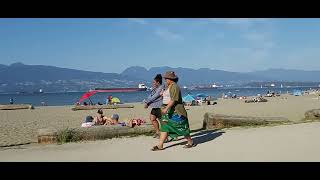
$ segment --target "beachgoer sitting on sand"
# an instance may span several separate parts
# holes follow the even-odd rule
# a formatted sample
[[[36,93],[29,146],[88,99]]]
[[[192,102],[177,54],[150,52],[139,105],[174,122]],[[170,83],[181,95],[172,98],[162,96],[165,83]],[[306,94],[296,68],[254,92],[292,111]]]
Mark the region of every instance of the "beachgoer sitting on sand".
[[[117,114],[113,114],[110,118],[106,117],[106,123],[103,125],[117,125],[126,126],[126,123],[124,122],[119,122],[119,115]]]
[[[96,125],[104,125],[108,119],[108,118],[103,115],[103,113],[102,109],[100,109],[97,111],[97,115],[94,119],[95,126]]]
[[[95,125],[95,123],[93,121],[94,118],[91,116],[87,116],[84,123],[82,123],[81,127],[91,127]]]

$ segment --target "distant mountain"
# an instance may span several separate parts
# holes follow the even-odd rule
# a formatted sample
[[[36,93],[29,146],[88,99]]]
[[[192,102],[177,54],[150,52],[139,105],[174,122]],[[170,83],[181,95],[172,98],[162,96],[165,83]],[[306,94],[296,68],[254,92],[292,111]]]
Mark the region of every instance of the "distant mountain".
[[[165,72],[170,70],[175,71],[179,77],[179,82],[186,85],[197,84],[219,83],[236,82],[253,81],[268,80],[265,78],[254,75],[243,73],[223,71],[221,70],[212,70],[208,68],[202,68],[195,70],[196,69],[177,67],[179,68],[173,68],[165,66],[166,67],[154,67],[147,70],[142,67],[137,66],[128,68],[120,74],[130,76],[135,76],[145,80],[151,80],[155,75],[159,73],[163,74]],[[138,76],[135,75],[138,74]]]
[[[233,72],[218,70],[214,70],[207,68],[194,69],[178,67],[179,68],[163,67],[154,67],[148,70],[142,67],[136,66],[127,69],[121,74],[129,76],[135,76],[135,74],[138,74],[137,78],[138,77],[145,80],[151,80],[155,75],[159,73],[163,74],[165,72],[170,70],[175,71],[180,78],[180,83],[185,84],[192,84],[199,83],[197,84],[216,83],[247,83],[251,82],[272,81],[281,81],[304,82],[320,82],[320,71],[310,71],[296,70],[276,69],[272,69],[261,71],[257,71],[246,73]]]
[[[115,73],[110,73],[94,72],[62,68],[52,66],[34,65],[27,65],[20,63],[14,63],[9,66],[1,65],[0,68],[0,92],[15,91],[36,91],[40,88],[42,88],[46,91],[78,91],[87,90],[91,88],[100,87],[137,87],[141,80],[137,78],[123,75]]]
[[[260,82],[277,82],[281,81],[292,82],[320,82],[320,71],[307,71],[297,70],[275,69],[245,73],[223,71],[221,70],[214,70],[207,68],[194,69],[178,67],[179,68],[174,68],[166,66],[162,67],[153,67],[148,70],[144,67],[136,66],[130,67],[126,69],[121,73],[110,73],[94,72],[57,67],[40,65],[27,65],[20,63],[15,63],[8,66],[0,64],[0,92],[28,92],[39,91],[40,88],[46,92],[71,91],[86,91],[98,87],[137,87],[139,83],[144,83],[150,86],[152,81],[156,74],[163,74],[167,71],[171,70],[176,72],[179,77],[179,83],[182,85],[206,85],[215,83],[222,84],[245,85],[249,83]]]
[[[121,74],[122,75],[130,77],[136,77],[136,78],[148,80],[150,81],[150,78],[148,79],[147,78],[149,74],[150,74],[146,68],[138,66],[133,66],[131,67],[130,67],[124,70]]]
[[[7,66],[8,65],[4,65],[0,64],[0,69],[6,68]]]
[[[248,74],[252,75],[266,78],[267,79],[275,81],[291,81],[298,82],[296,81],[308,82],[306,81],[313,82],[319,82],[320,80],[320,71],[311,71],[297,70],[277,69],[268,69],[270,70],[260,71],[256,71]]]

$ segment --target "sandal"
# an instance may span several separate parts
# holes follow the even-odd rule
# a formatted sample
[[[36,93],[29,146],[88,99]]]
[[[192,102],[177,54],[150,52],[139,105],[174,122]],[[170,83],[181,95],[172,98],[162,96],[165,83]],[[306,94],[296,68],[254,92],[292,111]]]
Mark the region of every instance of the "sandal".
[[[184,146],[182,147],[185,148],[191,148],[196,146],[198,145],[194,143],[192,144],[187,144]]]
[[[159,148],[158,146],[154,146],[151,150],[152,151],[159,151],[165,149],[163,148]]]
[[[166,143],[173,141],[176,141],[177,139],[178,138],[173,138],[169,137],[163,142]]]
[[[160,138],[160,134],[155,133],[153,136],[153,138],[159,139]]]

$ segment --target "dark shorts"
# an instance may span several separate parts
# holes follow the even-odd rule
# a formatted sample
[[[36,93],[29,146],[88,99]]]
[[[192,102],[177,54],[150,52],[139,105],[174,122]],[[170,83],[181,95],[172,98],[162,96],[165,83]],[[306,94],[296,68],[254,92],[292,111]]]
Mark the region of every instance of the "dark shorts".
[[[151,113],[153,115],[157,117],[155,118],[161,119],[161,115],[162,117],[161,113],[161,109],[159,108],[152,108]]]

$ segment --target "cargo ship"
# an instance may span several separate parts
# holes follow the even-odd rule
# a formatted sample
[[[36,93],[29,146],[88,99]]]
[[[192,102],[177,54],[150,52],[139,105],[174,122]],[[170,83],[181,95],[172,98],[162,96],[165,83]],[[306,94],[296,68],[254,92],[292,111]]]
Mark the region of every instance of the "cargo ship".
[[[211,89],[215,89],[223,87],[222,85],[218,86],[220,85],[212,84],[214,85],[206,86],[197,86],[193,88],[196,90],[204,90]]]
[[[145,91],[147,90],[147,86],[146,88],[145,84],[139,84],[139,87],[137,88],[96,88],[93,90],[100,92],[130,92]]]

